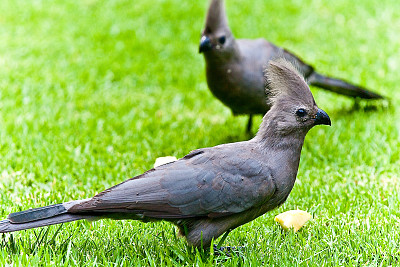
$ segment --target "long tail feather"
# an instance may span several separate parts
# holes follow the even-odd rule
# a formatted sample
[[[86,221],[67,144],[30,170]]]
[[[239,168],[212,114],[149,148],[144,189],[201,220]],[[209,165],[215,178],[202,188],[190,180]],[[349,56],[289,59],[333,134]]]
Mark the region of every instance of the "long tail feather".
[[[6,220],[0,221],[0,233],[4,233],[17,231],[34,228],[78,220],[85,219],[96,219],[97,216],[74,214],[68,213],[68,209],[72,206],[86,200],[81,200],[79,201],[73,201],[65,203],[42,207],[23,211],[10,214]]]
[[[44,219],[54,217],[54,216],[62,214],[67,213],[67,209],[65,208],[63,204],[58,204],[54,205],[36,208],[10,214],[9,213],[8,219],[13,223],[25,223]]]
[[[92,219],[95,217],[91,216],[80,215],[68,214],[61,214],[63,215],[58,215],[53,217],[25,223],[14,223],[12,222],[8,219],[1,221],[0,222],[0,233],[4,233],[17,231],[40,227],[57,224],[74,221],[84,219]]]
[[[357,97],[367,99],[384,99],[384,97],[378,94],[368,90],[362,87],[351,84],[343,80],[338,79],[325,76],[320,74],[314,71],[307,79],[309,84],[340,94],[349,96],[353,97]]]

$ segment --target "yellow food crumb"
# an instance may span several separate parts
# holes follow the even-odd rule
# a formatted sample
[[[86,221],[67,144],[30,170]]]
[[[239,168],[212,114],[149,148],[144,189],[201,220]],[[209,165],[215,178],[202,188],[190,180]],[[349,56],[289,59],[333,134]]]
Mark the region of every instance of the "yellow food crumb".
[[[305,211],[299,210],[291,210],[282,213],[276,216],[274,220],[279,223],[284,230],[288,230],[293,227],[294,232],[297,232],[310,218],[311,220],[311,214]]]

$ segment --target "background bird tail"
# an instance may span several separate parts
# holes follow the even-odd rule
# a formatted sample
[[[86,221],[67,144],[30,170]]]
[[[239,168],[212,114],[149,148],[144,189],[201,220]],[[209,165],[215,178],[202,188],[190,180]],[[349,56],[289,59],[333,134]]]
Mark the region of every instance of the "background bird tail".
[[[378,94],[368,90],[360,86],[354,85],[343,80],[335,78],[328,77],[318,73],[314,71],[313,73],[306,78],[309,84],[340,94],[356,98],[357,97],[367,99],[383,99],[384,97]]]
[[[73,214],[67,213],[67,209],[71,206],[81,201],[74,201],[61,204],[59,204],[23,211],[10,214],[6,220],[0,221],[0,233],[4,233],[17,231],[51,225],[78,220],[85,219],[95,219],[96,216]]]

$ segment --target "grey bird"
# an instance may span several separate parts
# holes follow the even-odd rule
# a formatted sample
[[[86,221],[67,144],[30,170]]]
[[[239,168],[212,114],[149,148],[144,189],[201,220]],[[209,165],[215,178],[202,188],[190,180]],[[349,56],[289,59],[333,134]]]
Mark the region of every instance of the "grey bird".
[[[265,98],[263,74],[263,70],[270,60],[279,56],[283,56],[296,64],[308,83],[315,86],[340,94],[355,97],[369,99],[382,99],[382,96],[359,86],[353,85],[343,80],[325,76],[315,71],[313,67],[304,62],[298,57],[290,52],[271,43],[264,39],[235,39],[228,25],[223,0],[211,0],[206,19],[205,25],[200,42],[199,52],[203,53],[206,65],[206,75],[208,86],[214,96],[231,109],[234,115],[249,114],[249,119],[246,131],[250,132],[252,124],[252,115],[256,114],[260,114],[264,115],[270,108],[269,102]]]
[[[159,220],[169,221],[178,226],[180,232],[191,246],[208,247],[212,241],[221,235],[260,216],[285,202],[294,185],[297,174],[302,146],[307,132],[314,126],[319,124],[332,125],[329,116],[317,106],[307,84],[291,63],[281,58],[270,62],[267,72],[267,85],[270,97],[271,107],[264,117],[258,132],[254,138],[248,141],[225,144],[195,150],[177,161],[157,167],[108,189],[89,199],[73,201],[19,212],[10,214],[7,219],[0,221],[0,233],[10,232],[84,219],[90,220],[103,218],[140,220],[144,222]]]

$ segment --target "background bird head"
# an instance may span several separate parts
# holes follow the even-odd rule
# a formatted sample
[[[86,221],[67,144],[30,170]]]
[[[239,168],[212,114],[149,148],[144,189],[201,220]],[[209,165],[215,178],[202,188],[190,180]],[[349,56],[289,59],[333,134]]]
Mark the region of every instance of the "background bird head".
[[[268,126],[281,134],[298,133],[307,133],[313,126],[321,124],[331,125],[330,119],[325,111],[319,109],[308,86],[303,77],[292,63],[283,58],[279,58],[269,62],[264,74],[266,91],[271,107],[263,119],[269,121]]]
[[[230,52],[231,49],[233,49],[235,40],[229,28],[225,12],[224,4],[223,0],[211,0],[206,19],[205,25],[200,42],[199,49],[199,53],[203,53],[206,54],[215,52],[219,53]]]

